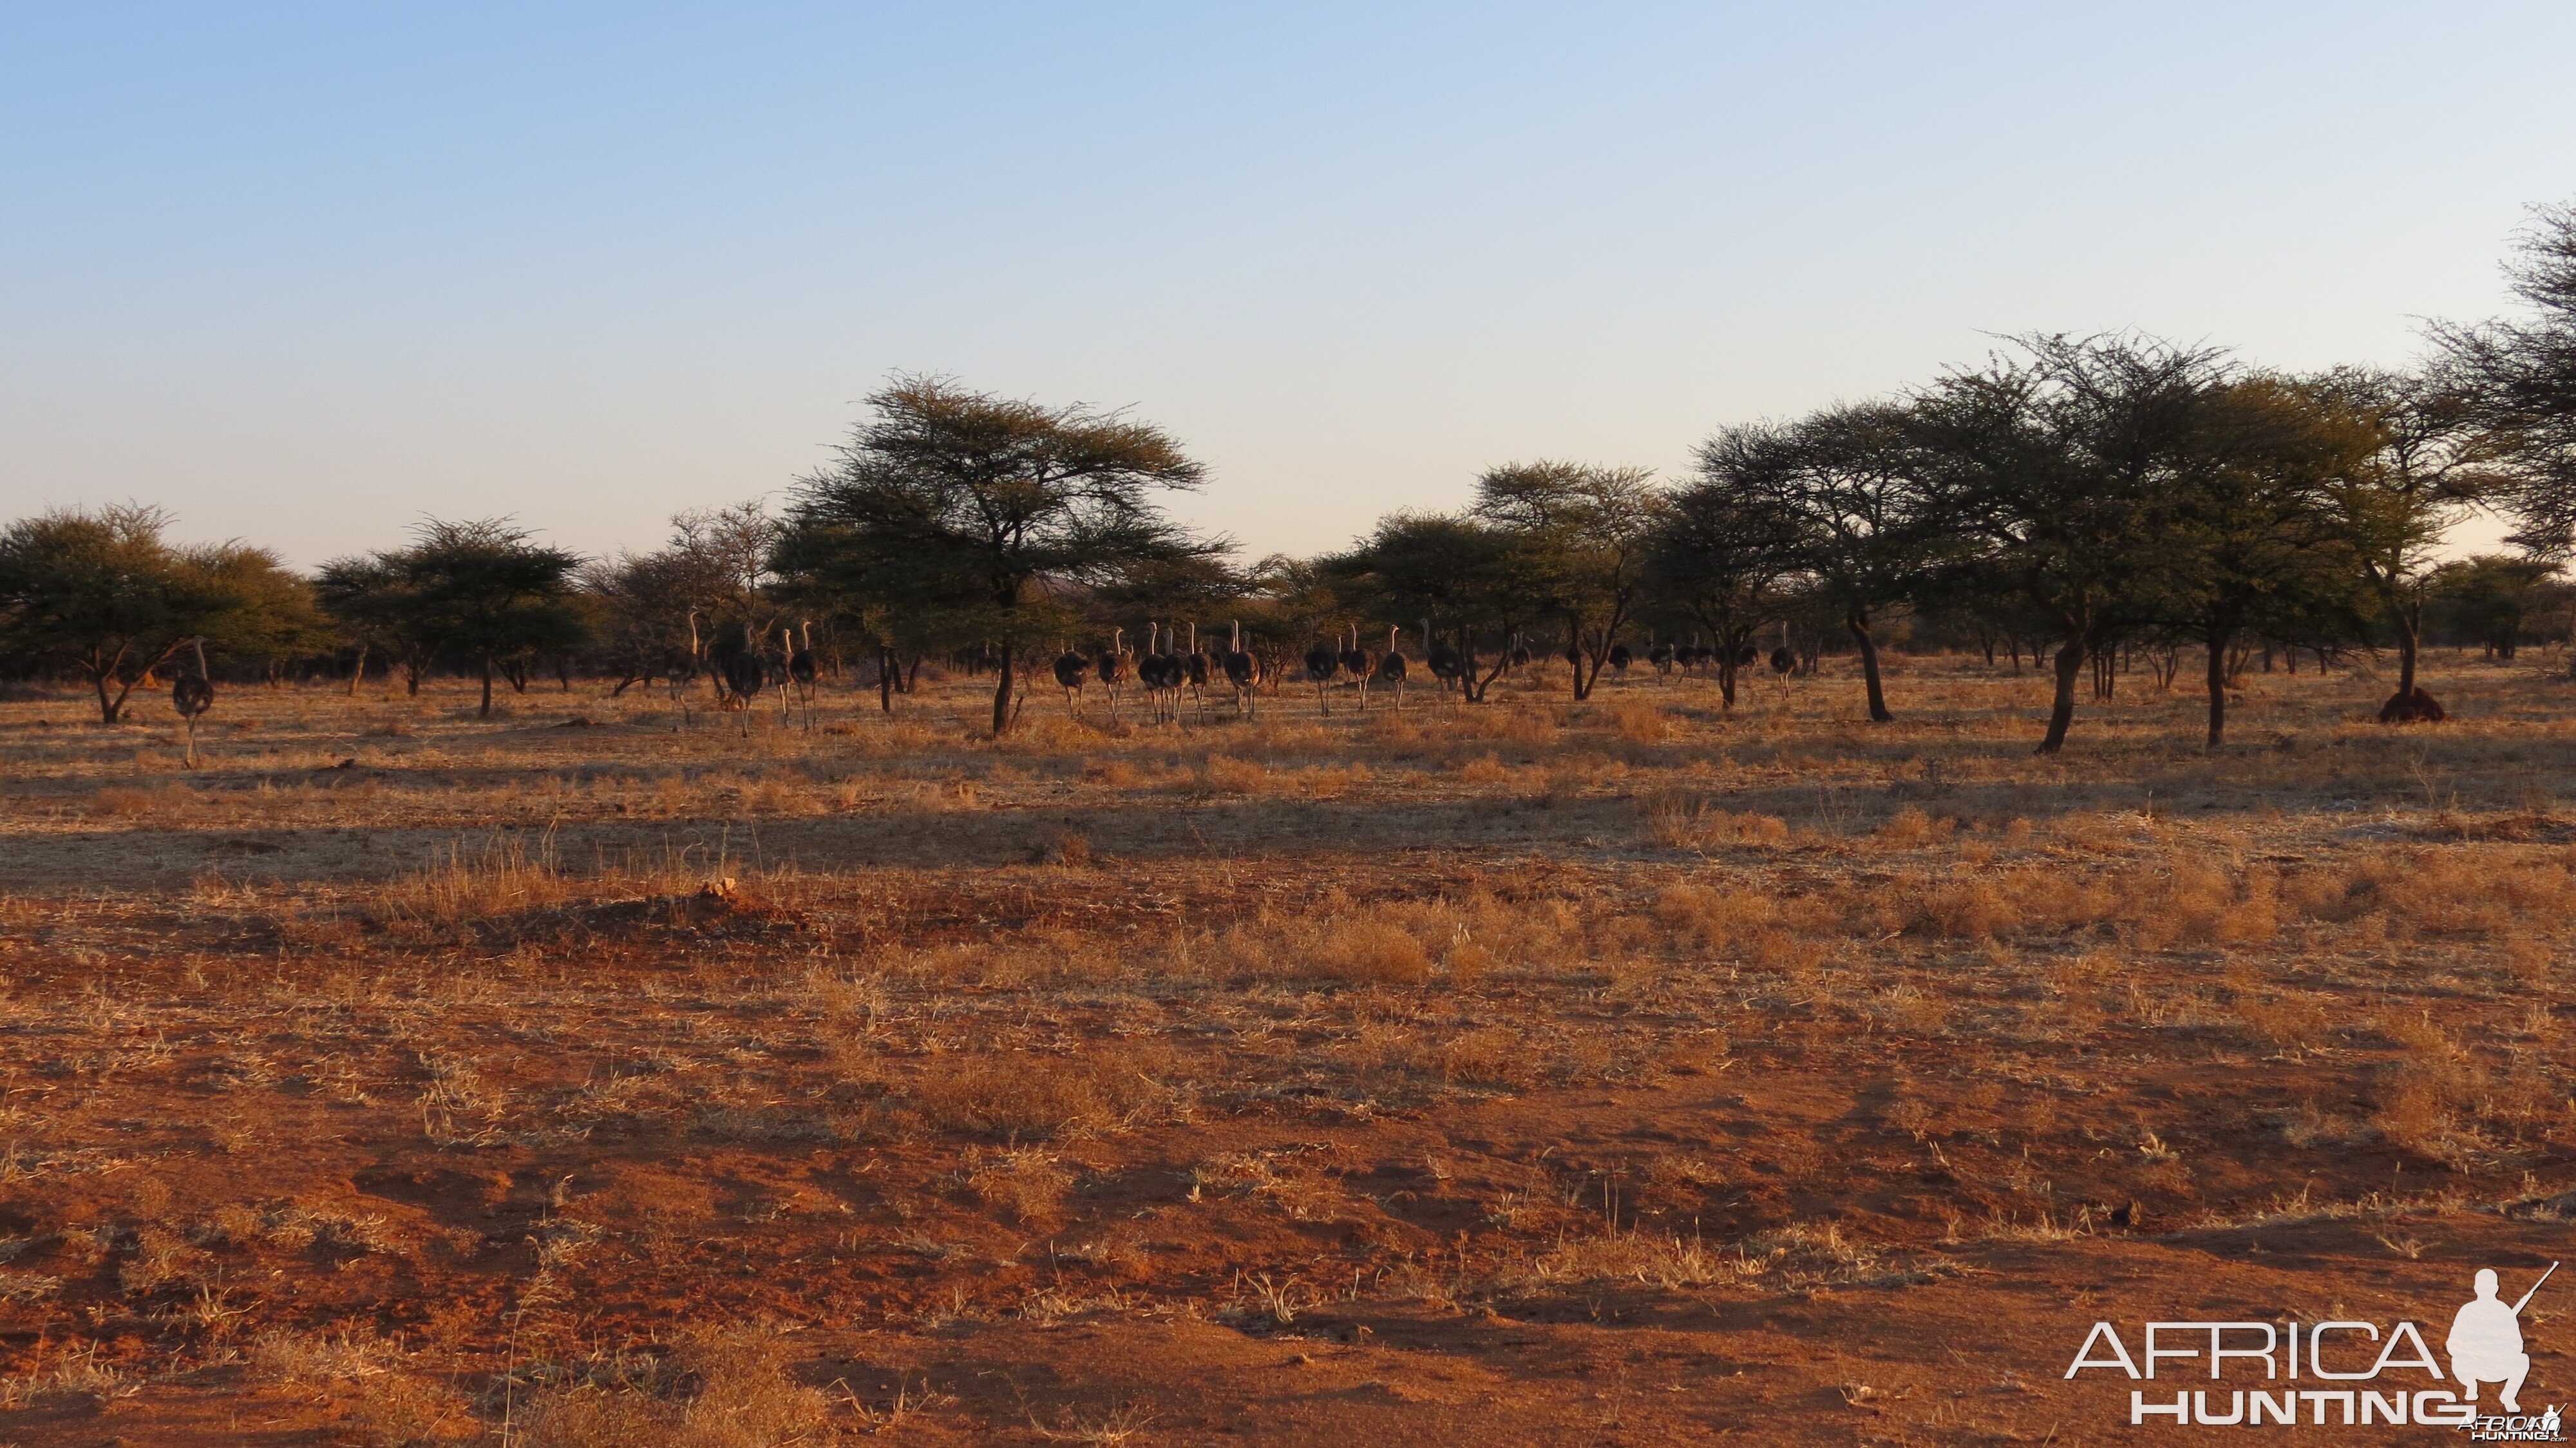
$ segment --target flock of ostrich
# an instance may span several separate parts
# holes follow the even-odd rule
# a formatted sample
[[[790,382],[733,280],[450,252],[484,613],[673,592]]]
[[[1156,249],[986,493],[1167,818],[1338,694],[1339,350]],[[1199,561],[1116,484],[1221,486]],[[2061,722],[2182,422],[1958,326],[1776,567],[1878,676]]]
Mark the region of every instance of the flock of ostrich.
[[[1092,685],[1100,685],[1114,723],[1131,682],[1145,690],[1149,723],[1179,722],[1186,693],[1203,722],[1211,716],[1210,688],[1222,680],[1235,718],[1256,718],[1259,690],[1289,682],[1251,649],[1240,621],[1231,621],[1228,645],[1214,656],[1200,647],[1196,623],[1173,627],[1151,622],[1141,655],[1126,647],[1124,628],[1114,628],[1106,645],[1091,653],[1062,644],[1050,667],[1071,716],[1080,720]],[[689,644],[668,649],[662,669],[671,701],[686,714],[696,682],[711,677],[719,711],[744,714],[774,690],[783,717],[793,722],[801,708],[809,729],[824,666],[814,647],[810,620],[774,633],[746,623],[739,646],[710,648],[693,609],[688,616]],[[1334,688],[1349,688],[1364,713],[1372,689],[1390,691],[1400,712],[1416,666],[1401,648],[1402,625],[1388,625],[1384,649],[1365,647],[1356,624],[1329,638],[1316,637],[1293,674],[1313,686],[1319,713],[1329,718]],[[1469,694],[1479,662],[1476,655],[1438,640],[1426,618],[1420,633],[1431,641],[1420,662],[1444,698],[1454,701]],[[216,692],[199,642],[195,670],[175,678],[172,705],[187,727],[189,767],[195,767],[195,723],[213,708]],[[1658,676],[1698,673],[1720,661],[1720,648],[1663,641],[1648,643],[1643,656]],[[1513,634],[1498,662],[1501,669],[1529,665],[1533,655],[1522,635]],[[1609,672],[1625,677],[1639,656],[1628,644],[1618,643],[1603,656]],[[1798,654],[1784,646],[1770,651],[1770,669],[1784,677],[1802,667]],[[1749,643],[1738,648],[1735,665],[1751,666],[1764,656]],[[1581,652],[1569,643],[1562,656],[1580,668]],[[983,659],[962,658],[970,668]]]
[[[1145,688],[1150,722],[1178,721],[1184,691],[1191,697],[1202,720],[1210,715],[1209,688],[1221,675],[1237,717],[1256,717],[1259,689],[1287,682],[1271,677],[1259,654],[1247,649],[1240,621],[1233,621],[1226,649],[1213,657],[1200,648],[1194,622],[1184,632],[1151,622],[1144,654],[1132,654],[1125,645],[1123,628],[1115,629],[1107,646],[1092,654],[1063,646],[1050,667],[1072,717],[1081,718],[1088,690],[1095,681],[1105,690],[1111,719],[1116,720],[1125,689],[1131,680]],[[1415,665],[1401,649],[1402,625],[1389,625],[1383,650],[1365,647],[1357,624],[1330,638],[1317,637],[1304,652],[1298,676],[1313,686],[1319,713],[1329,718],[1335,682],[1351,691],[1358,709],[1365,712],[1372,688],[1392,691],[1394,708],[1401,711]],[[1466,692],[1478,664],[1474,656],[1438,639],[1425,619],[1420,632],[1430,642],[1420,662],[1445,698],[1454,701]],[[1648,645],[1646,657],[1658,675],[1695,672],[1718,661],[1718,648],[1659,642]],[[1612,673],[1624,676],[1635,663],[1636,652],[1624,643],[1611,646],[1605,661]],[[1516,634],[1506,648],[1503,665],[1518,668],[1532,661],[1526,642]],[[1797,657],[1785,647],[1773,651],[1772,668],[1783,675],[1797,668]],[[1748,644],[1738,652],[1738,665],[1756,663],[1760,652]],[[1579,667],[1580,652],[1569,644],[1564,657]]]

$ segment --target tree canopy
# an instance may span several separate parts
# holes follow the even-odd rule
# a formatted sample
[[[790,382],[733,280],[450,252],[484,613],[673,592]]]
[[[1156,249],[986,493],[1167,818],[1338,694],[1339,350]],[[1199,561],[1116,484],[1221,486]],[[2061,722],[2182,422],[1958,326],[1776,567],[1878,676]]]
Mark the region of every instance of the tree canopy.
[[[783,554],[809,576],[848,595],[944,610],[999,649],[999,676],[991,710],[994,732],[1008,731],[1018,651],[1067,628],[1067,611],[1046,585],[1106,585],[1138,569],[1221,552],[1224,545],[1195,539],[1160,513],[1156,492],[1198,488],[1206,472],[1164,431],[1120,413],[1077,404],[1057,407],[975,393],[941,376],[900,379],[867,399],[874,416],[859,425],[829,467],[799,482]]]
[[[119,722],[133,690],[184,648],[201,643],[210,653],[258,659],[307,637],[314,621],[307,585],[282,568],[273,554],[238,543],[179,547],[163,539],[172,518],[159,508],[123,503],[93,510],[61,509],[18,520],[0,531],[0,655],[68,669],[93,687],[103,723]]]

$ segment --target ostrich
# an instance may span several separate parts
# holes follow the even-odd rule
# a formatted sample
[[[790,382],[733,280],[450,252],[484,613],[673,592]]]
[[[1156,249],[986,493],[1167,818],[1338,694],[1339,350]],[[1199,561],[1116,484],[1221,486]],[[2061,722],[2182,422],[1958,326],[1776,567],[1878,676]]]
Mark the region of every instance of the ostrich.
[[[1522,636],[1516,632],[1511,638],[1507,656],[1510,666],[1515,669],[1526,667],[1531,661],[1531,652]]]
[[[1785,645],[1774,649],[1769,657],[1769,663],[1773,672],[1784,677],[1794,671],[1797,666],[1796,655]]]
[[[1342,670],[1352,676],[1359,696],[1359,706],[1364,712],[1368,687],[1375,662],[1368,652],[1359,645],[1358,627],[1355,623],[1350,627],[1347,645],[1340,650],[1339,663]]]
[[[1319,639],[1306,652],[1304,660],[1306,676],[1315,684],[1321,713],[1329,717],[1329,702],[1325,692],[1326,683],[1340,670],[1341,658],[1339,650]]]
[[[787,666],[788,673],[798,692],[806,712],[806,725],[809,733],[813,726],[813,711],[819,676],[818,661],[811,648],[810,620],[800,620],[796,646],[789,656]]]
[[[1152,622],[1149,626],[1149,649],[1137,662],[1137,677],[1149,692],[1149,718],[1158,721],[1167,717],[1177,722],[1177,692],[1185,676],[1184,667],[1177,656],[1167,649],[1161,624]]]
[[[1243,647],[1242,632],[1239,621],[1231,621],[1232,633],[1229,646],[1221,661],[1223,670],[1234,692],[1238,715],[1248,716],[1257,713],[1257,694],[1262,672],[1258,658]]]
[[[783,722],[793,723],[795,701],[800,690],[794,674],[794,663],[796,652],[793,630],[783,627],[779,631],[782,664],[771,677],[781,701]]]
[[[1623,643],[1613,644],[1608,654],[1608,663],[1615,673],[1623,677],[1635,658],[1629,646]]]
[[[1081,716],[1080,699],[1091,670],[1090,661],[1082,653],[1064,647],[1054,661],[1052,669],[1055,680],[1065,691],[1070,715],[1078,720]]]
[[[1180,697],[1189,684],[1188,662],[1181,650],[1181,630],[1177,625],[1164,629],[1158,656],[1158,665],[1162,680],[1167,718],[1176,725],[1180,717]]]
[[[1160,692],[1158,650],[1159,626],[1149,623],[1149,634],[1147,646],[1132,657],[1132,666],[1137,684],[1147,697],[1149,723],[1159,719]]]
[[[195,674],[182,676],[174,682],[172,694],[174,710],[183,718],[186,730],[186,766],[192,770],[197,766],[194,738],[197,718],[211,710],[215,699],[215,691],[210,679],[201,638],[192,641],[197,665]]]
[[[1425,642],[1427,667],[1443,692],[1455,690],[1463,694],[1466,666],[1459,650],[1440,641],[1432,630],[1429,615],[1421,619],[1421,634]]]
[[[741,648],[721,661],[721,678],[726,692],[725,707],[729,710],[747,711],[767,683],[767,670],[751,625],[746,623],[743,629],[743,642]],[[743,728],[748,732],[747,712]]]
[[[1402,709],[1403,692],[1409,670],[1408,660],[1398,651],[1397,640],[1400,626],[1390,625],[1388,643],[1385,651],[1379,659],[1375,673],[1378,682],[1394,687],[1397,711]]]
[[[1132,658],[1123,648],[1123,629],[1114,629],[1111,648],[1096,658],[1096,671],[1100,681],[1107,687],[1113,724],[1115,722],[1122,689],[1131,672]]]
[[[1187,684],[1198,707],[1198,711],[1203,722],[1207,715],[1206,687],[1210,679],[1211,660],[1196,644],[1196,623],[1189,624],[1187,652],[1183,660]]]
[[[1670,676],[1674,670],[1676,659],[1676,650],[1674,645],[1668,641],[1651,643],[1647,657],[1659,676]]]
[[[663,658],[665,681],[672,702],[682,710],[684,728],[693,723],[688,697],[689,686],[700,676],[703,660],[703,648],[697,622],[697,610],[693,607],[685,611],[690,640],[685,653],[676,645],[666,647]]]

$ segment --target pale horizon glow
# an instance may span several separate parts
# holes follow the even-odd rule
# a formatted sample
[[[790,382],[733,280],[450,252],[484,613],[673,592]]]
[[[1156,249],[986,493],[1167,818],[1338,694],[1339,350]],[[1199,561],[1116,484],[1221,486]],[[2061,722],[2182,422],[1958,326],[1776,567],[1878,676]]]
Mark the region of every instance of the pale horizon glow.
[[[2576,108],[2565,103],[2576,10],[2565,5],[1759,6],[597,5],[0,7],[0,377],[0,516],[131,499],[171,508],[181,537],[263,543],[298,565],[399,542],[419,518],[504,516],[586,553],[657,547],[674,511],[781,494],[859,419],[857,401],[896,371],[945,372],[982,391],[1131,408],[1183,438],[1213,479],[1173,511],[1260,554],[1342,548],[1388,510],[1455,508],[1486,465],[1547,456],[1679,470],[1713,428],[1918,384],[2020,332],[2138,329],[2284,368],[2409,361],[2427,320],[2506,311],[2501,261],[2530,204],[2576,198]]]

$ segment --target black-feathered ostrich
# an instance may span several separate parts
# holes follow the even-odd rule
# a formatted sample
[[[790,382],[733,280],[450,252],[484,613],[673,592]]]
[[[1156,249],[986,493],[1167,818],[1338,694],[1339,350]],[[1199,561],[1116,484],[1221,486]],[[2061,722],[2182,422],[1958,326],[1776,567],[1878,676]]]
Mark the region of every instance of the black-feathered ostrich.
[[[782,627],[779,632],[782,659],[772,679],[781,699],[783,720],[793,724],[797,704],[805,701],[807,686],[815,675],[815,669],[809,654],[803,656],[803,674],[798,674],[800,654],[794,629]],[[808,710],[808,728],[812,724]]]
[[[1432,631],[1430,617],[1422,618],[1422,635],[1426,642],[1426,665],[1444,692],[1455,690],[1463,694],[1466,666],[1460,650],[1438,640]]]
[[[1607,657],[1608,663],[1616,674],[1623,676],[1634,661],[1634,654],[1630,647],[1623,643],[1612,644]]]
[[[1222,667],[1234,695],[1238,716],[1249,717],[1257,713],[1257,692],[1263,676],[1259,659],[1245,649],[1239,621],[1231,621],[1232,633],[1229,646],[1221,661]]]
[[[1186,673],[1178,655],[1167,648],[1162,625],[1153,622],[1149,627],[1149,643],[1147,651],[1137,661],[1138,677],[1149,693],[1149,720],[1159,721],[1167,717],[1177,722],[1177,693]]]
[[[1395,689],[1395,708],[1400,711],[1403,704],[1403,693],[1409,671],[1408,661],[1398,648],[1398,634],[1401,626],[1390,625],[1387,647],[1378,661],[1374,676],[1380,684]]]
[[[787,672],[797,691],[806,716],[806,728],[810,732],[814,725],[814,706],[818,691],[819,663],[812,649],[810,620],[800,620],[796,645],[788,657]]]
[[[1342,670],[1352,676],[1359,696],[1358,706],[1363,712],[1366,706],[1368,685],[1373,671],[1374,659],[1359,643],[1357,624],[1350,625],[1348,640],[1339,652],[1339,663]]]
[[[1107,689],[1113,722],[1115,722],[1122,691],[1126,681],[1132,672],[1132,658],[1123,648],[1123,629],[1114,629],[1112,646],[1095,660],[1097,676]]]
[[[740,651],[731,654],[721,661],[721,675],[726,691],[723,707],[742,714],[742,732],[748,734],[750,706],[767,684],[767,668],[746,626],[746,641]]]
[[[1196,625],[1193,621],[1188,627],[1187,653],[1182,657],[1187,685],[1196,703],[1200,719],[1204,722],[1207,716],[1206,688],[1211,676],[1211,660],[1196,644]]]
[[[761,654],[759,642],[751,624],[745,622],[741,647],[722,660],[720,678],[727,694],[726,707],[730,710],[747,709],[767,685],[767,669]]]
[[[1651,642],[1648,652],[1649,661],[1659,676],[1670,676],[1674,670],[1676,655],[1675,645],[1668,641]]]
[[[1341,668],[1341,654],[1337,647],[1318,638],[1306,652],[1304,659],[1306,676],[1315,684],[1321,713],[1329,717],[1329,702],[1326,692],[1326,685]]]
[[[1069,714],[1077,720],[1081,717],[1080,698],[1091,674],[1091,662],[1086,656],[1067,647],[1061,650],[1052,665],[1053,677],[1066,694]]]
[[[215,696],[204,653],[202,638],[192,642],[196,663],[196,673],[175,679],[172,694],[174,710],[183,718],[186,732],[186,767],[192,770],[198,766],[194,741],[196,720],[212,708]]]

